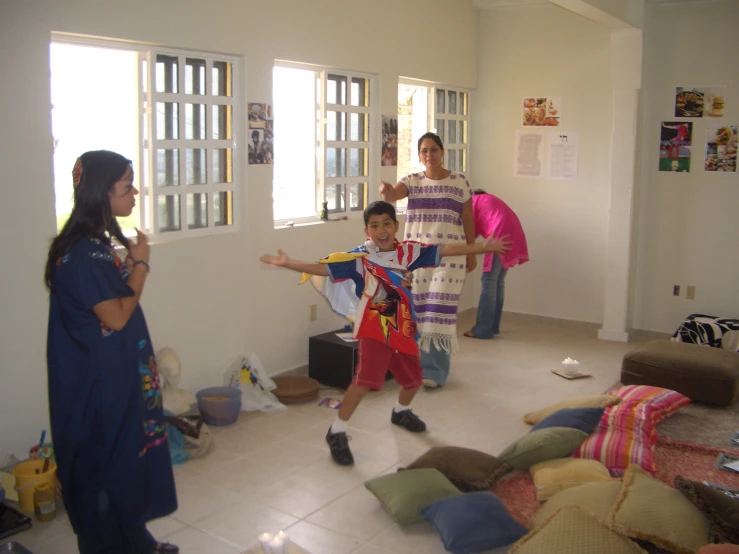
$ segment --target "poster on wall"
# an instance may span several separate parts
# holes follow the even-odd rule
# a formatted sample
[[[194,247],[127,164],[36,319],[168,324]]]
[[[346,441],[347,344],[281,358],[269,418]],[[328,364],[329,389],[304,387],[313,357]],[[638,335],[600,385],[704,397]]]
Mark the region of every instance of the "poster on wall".
[[[540,97],[531,96],[523,98],[523,116],[522,120],[523,126],[559,126],[561,113],[561,97]]]
[[[381,166],[397,166],[398,150],[398,143],[397,139],[398,131],[398,120],[397,115],[382,115],[382,133]]]
[[[694,87],[676,87],[675,97],[674,112],[675,117],[697,118],[708,117],[723,117],[724,113],[726,92],[727,86],[696,86]]]
[[[659,171],[670,172],[690,172],[690,167],[693,124],[693,122],[661,122],[660,142]]]
[[[272,113],[272,108],[271,104],[263,103],[248,103],[248,121],[250,129],[264,129],[266,126],[266,120],[273,120]]]
[[[548,134],[548,151],[547,178],[554,180],[573,180],[577,178],[578,172],[579,140],[579,135],[575,132],[571,132],[555,131]]]
[[[272,110],[271,104],[263,103],[248,103],[248,161],[250,165],[273,164],[274,146],[274,132]]]
[[[708,128],[706,131],[706,144],[704,164],[704,170],[710,172],[737,172],[737,126],[724,126],[716,128]]]
[[[542,161],[544,134],[532,131],[516,131],[515,135],[514,158],[514,177],[534,178],[538,178],[542,176],[542,169],[543,163]]]

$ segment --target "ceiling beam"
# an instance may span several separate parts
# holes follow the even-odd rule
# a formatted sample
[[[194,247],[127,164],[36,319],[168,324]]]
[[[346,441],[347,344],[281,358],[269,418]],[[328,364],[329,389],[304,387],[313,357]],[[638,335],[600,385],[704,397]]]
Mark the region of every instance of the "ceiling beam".
[[[473,6],[477,8],[488,9],[496,8],[517,7],[529,5],[543,4],[547,4],[549,0],[473,0]]]

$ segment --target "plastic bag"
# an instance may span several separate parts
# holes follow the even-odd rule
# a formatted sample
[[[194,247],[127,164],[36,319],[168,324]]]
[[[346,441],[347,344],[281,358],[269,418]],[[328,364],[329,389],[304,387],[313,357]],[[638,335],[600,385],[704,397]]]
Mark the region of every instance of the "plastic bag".
[[[260,360],[256,354],[251,354],[245,357],[239,355],[224,374],[224,385],[239,388],[242,393],[241,411],[259,411],[271,413],[288,410],[286,406],[280,402],[274,394],[268,391],[276,389],[276,384],[269,378],[264,370]]]

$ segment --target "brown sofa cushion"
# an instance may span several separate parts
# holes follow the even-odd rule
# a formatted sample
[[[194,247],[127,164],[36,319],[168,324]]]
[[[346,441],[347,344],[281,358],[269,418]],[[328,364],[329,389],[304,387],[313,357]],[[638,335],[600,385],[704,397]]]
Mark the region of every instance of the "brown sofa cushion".
[[[739,353],[693,344],[661,340],[650,342],[625,356],[622,363],[621,382],[625,385],[651,385],[673,390],[681,393],[698,402],[723,406],[731,404],[739,398]]]
[[[510,465],[489,454],[472,449],[450,446],[441,446],[432,448],[405,468],[401,468],[397,471],[425,468],[434,468],[441,472],[459,489],[466,492],[489,490],[500,477],[513,469]]]

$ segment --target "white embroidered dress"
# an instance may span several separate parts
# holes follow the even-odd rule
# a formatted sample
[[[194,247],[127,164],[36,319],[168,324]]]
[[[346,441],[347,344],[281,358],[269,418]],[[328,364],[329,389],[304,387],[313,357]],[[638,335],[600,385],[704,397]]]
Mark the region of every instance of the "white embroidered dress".
[[[472,198],[472,187],[463,173],[453,172],[446,178],[438,180],[430,179],[422,172],[404,177],[401,181],[408,189],[408,203],[404,239],[430,244],[466,243],[461,214],[463,204]],[[458,350],[456,330],[458,304],[466,274],[466,256],[444,257],[439,267],[415,270],[413,274],[413,296],[419,332],[419,347],[427,353],[432,344],[439,350],[454,354]]]

